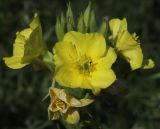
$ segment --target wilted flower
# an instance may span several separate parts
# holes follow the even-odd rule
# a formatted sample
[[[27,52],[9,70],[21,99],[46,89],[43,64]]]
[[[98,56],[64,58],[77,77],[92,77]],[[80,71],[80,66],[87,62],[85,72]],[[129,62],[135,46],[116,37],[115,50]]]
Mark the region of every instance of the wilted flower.
[[[73,31],[66,33],[62,42],[58,42],[53,49],[54,55],[54,62],[56,67],[55,78],[55,79],[60,85],[72,88],[78,88],[91,89],[94,93],[99,91],[101,88],[105,88],[109,86],[115,81],[116,77],[112,69],[111,68],[112,65],[115,61],[117,56],[116,55],[114,49],[110,47],[106,47],[106,44],[105,39],[101,34],[97,33],[89,33],[83,34],[79,32],[76,32]]]
[[[17,37],[16,36],[15,42],[13,46],[13,56],[11,57],[7,57],[3,58],[5,62],[5,64],[9,67],[13,69],[18,69],[23,67],[29,64],[35,59],[44,53],[46,50],[42,36],[42,31],[41,26],[39,20],[39,18],[37,14],[35,14],[34,18],[30,25],[29,24],[29,28],[27,28],[21,31],[16,33]]]
[[[140,42],[138,41],[138,37],[135,33],[131,35],[128,31],[127,28],[127,22],[125,18],[122,20],[118,19],[114,19],[110,20],[109,24],[112,35],[110,37],[113,41],[115,47],[118,53],[122,55],[127,61],[130,65],[132,70],[134,70],[142,67],[142,68],[146,69],[154,67],[154,63],[150,58],[147,62],[149,63],[144,64],[143,58],[143,54],[140,46]]]
[[[50,98],[51,98],[51,102],[48,109],[49,117],[50,120],[55,120],[60,118],[61,115],[68,123],[73,124],[78,123],[80,119],[79,113],[77,109],[77,108],[81,107],[86,106],[92,103],[94,101],[91,99],[81,99],[79,100],[66,93],[64,89],[60,89],[51,87],[49,90]]]

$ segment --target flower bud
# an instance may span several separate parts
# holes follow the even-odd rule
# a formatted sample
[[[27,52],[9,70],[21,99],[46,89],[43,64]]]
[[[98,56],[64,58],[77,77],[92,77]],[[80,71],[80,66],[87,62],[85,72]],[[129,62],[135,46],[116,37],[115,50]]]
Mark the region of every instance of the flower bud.
[[[63,24],[61,24],[59,17],[57,17],[57,21],[55,26],[56,36],[57,34],[57,38],[60,42],[63,38],[64,34],[64,28]]]
[[[95,32],[96,26],[95,12],[92,10],[91,13],[90,22],[89,26],[90,30],[90,32]]]
[[[74,19],[72,10],[70,5],[69,3],[66,15],[67,20],[66,18],[67,22],[67,31],[70,31],[74,29]]]
[[[84,13],[84,17],[83,15],[84,19],[85,30],[88,31],[89,23],[91,11],[91,2],[89,2],[89,4]]]

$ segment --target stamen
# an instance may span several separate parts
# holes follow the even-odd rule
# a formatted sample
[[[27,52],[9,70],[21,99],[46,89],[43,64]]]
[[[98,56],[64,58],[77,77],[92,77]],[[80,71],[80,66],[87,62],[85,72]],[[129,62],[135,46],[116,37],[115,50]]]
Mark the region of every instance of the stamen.
[[[93,64],[92,60],[88,58],[85,57],[87,56],[83,56],[77,63],[77,67],[81,74],[90,75],[90,73],[94,71],[95,69],[95,64]]]

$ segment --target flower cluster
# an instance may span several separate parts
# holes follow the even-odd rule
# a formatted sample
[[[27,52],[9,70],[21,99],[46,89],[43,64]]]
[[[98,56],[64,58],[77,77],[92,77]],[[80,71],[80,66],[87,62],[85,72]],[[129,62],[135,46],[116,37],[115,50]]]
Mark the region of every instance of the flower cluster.
[[[89,3],[89,5],[82,15],[80,16],[76,26],[71,8],[69,5],[65,18],[63,14],[57,18],[57,22],[55,26],[56,34],[58,40],[55,44],[53,48],[53,53],[48,50],[42,35],[42,31],[41,26],[38,15],[36,13],[34,18],[29,27],[21,31],[16,33],[17,36],[13,45],[13,57],[3,57],[4,61],[7,66],[13,69],[18,69],[23,67],[31,63],[38,65],[44,66],[50,70],[53,79],[56,83],[49,88],[50,104],[48,108],[48,114],[50,120],[55,120],[61,118],[71,124],[79,123],[80,117],[78,110],[81,107],[87,106],[93,102],[93,95],[98,95],[102,89],[105,89],[110,86],[116,81],[118,77],[115,73],[116,73],[112,66],[117,60],[117,57],[123,59],[130,65],[131,71],[142,68],[143,69],[149,69],[154,67],[154,62],[152,59],[144,60],[144,56],[142,51],[140,42],[139,38],[135,33],[131,34],[128,30],[127,26],[127,22],[125,18],[121,20],[119,19],[112,19],[109,21],[103,20],[101,25],[98,30],[95,21],[95,15]],[[79,94],[80,90],[87,92],[86,94],[81,96],[80,98],[73,95],[67,90],[72,91],[72,89],[78,89],[79,91],[74,94]],[[107,25],[108,23],[112,35],[108,35],[107,31]]]

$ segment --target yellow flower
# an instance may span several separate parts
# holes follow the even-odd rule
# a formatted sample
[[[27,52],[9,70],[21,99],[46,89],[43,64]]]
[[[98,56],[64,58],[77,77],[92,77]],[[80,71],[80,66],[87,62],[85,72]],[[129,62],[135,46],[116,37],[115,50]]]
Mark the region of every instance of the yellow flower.
[[[151,63],[145,64],[143,67],[143,55],[138,38],[135,33],[131,35],[128,31],[127,28],[127,22],[125,18],[122,20],[118,19],[114,19],[110,20],[109,24],[112,35],[109,37],[114,41],[114,45],[118,53],[120,53],[127,61],[130,65],[132,70],[139,69],[137,68],[142,68],[146,69],[153,68],[154,66],[154,62],[150,59],[149,58],[149,62],[153,62]]]
[[[48,113],[50,121],[51,120],[55,120],[60,118],[61,115],[67,122],[71,124],[75,124],[79,122],[80,118],[79,113],[77,110],[77,108],[81,107],[86,106],[92,103],[94,101],[91,99],[81,99],[79,100],[73,97],[65,92],[64,89],[60,89],[51,87],[49,90],[50,98],[51,98],[51,102],[48,108]]]
[[[37,14],[35,14],[34,18],[30,25],[29,24],[29,28],[27,28],[21,31],[16,33],[16,38],[13,47],[13,56],[11,57],[7,57],[3,58],[4,61],[7,66],[13,69],[18,69],[23,67],[29,64],[35,59],[39,56],[43,54],[46,50],[42,36],[42,31],[41,26],[39,20],[39,18]]]
[[[83,34],[79,32],[76,32],[72,31],[65,34],[64,38],[62,42],[58,42],[53,49],[55,67],[56,65],[55,79],[60,85],[72,88],[79,88],[90,89],[95,93],[96,93],[101,90],[99,89],[105,88],[109,86],[115,81],[116,77],[112,69],[111,68],[112,65],[115,61],[117,56],[116,55],[114,49],[110,47],[106,47],[106,44],[105,39],[101,34],[97,33],[89,33]]]

